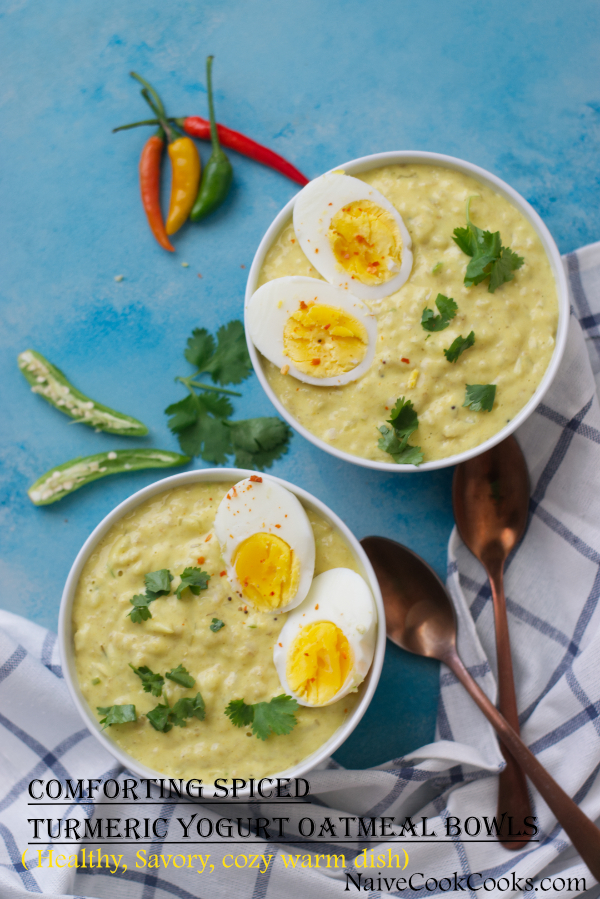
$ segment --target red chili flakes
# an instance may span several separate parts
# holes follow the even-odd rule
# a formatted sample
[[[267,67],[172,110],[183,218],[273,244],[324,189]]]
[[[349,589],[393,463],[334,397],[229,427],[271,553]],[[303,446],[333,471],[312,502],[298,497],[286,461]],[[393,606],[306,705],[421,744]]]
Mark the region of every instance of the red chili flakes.
[[[311,362],[311,363],[313,366],[317,366],[319,365],[321,360],[317,358],[313,358]]]
[[[245,265],[240,265],[241,270],[242,269],[245,269]]]
[[[202,279],[202,274],[198,273],[197,276],[198,278]]]
[[[225,570],[220,572],[220,577],[221,577],[225,576],[227,572]]]
[[[281,525],[279,524],[275,524],[275,527],[279,529],[280,527],[281,529]]]
[[[304,301],[300,301],[300,309],[304,310],[308,308],[306,303]]]
[[[209,535],[205,538],[205,542],[209,542],[211,540],[212,536],[212,534],[207,534]]]
[[[255,475],[251,475],[250,477],[250,481],[258,483],[262,483],[263,480],[262,477]]]
[[[201,556],[197,558],[198,565],[199,564],[203,564],[205,561],[205,557],[203,556]]]
[[[408,358],[404,357],[402,357],[401,360],[401,362],[408,364],[410,364],[410,360]]]
[[[316,610],[320,609],[319,608],[319,604],[316,604],[315,607]]]
[[[318,253],[319,251],[319,250],[317,247],[315,250],[315,253]]]
[[[291,241],[291,243],[295,243],[296,242],[294,238],[292,238]]]
[[[331,325],[329,324],[325,325],[324,328],[325,330],[329,329]]]
[[[283,644],[280,642],[278,644],[281,648]]]

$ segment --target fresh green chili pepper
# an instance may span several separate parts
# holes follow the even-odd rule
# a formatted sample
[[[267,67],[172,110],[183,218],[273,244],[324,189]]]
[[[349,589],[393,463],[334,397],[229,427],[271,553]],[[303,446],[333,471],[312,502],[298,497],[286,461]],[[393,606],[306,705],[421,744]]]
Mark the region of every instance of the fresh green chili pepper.
[[[107,475],[142,469],[181,466],[190,461],[190,457],[163,450],[147,448],[143,449],[119,450],[73,459],[48,471],[31,486],[28,491],[29,498],[36,505],[45,505],[58,501],[68,494],[97,479]]]
[[[212,68],[213,56],[208,56],[207,61],[207,86],[212,148],[212,153],[202,175],[199,192],[190,215],[191,221],[198,221],[206,217],[221,205],[227,196],[233,176],[233,170],[230,162],[220,145],[215,119],[212,90]]]
[[[32,392],[37,393],[58,409],[73,419],[94,428],[99,431],[132,436],[142,436],[148,433],[148,428],[140,421],[94,401],[76,389],[59,369],[53,365],[39,353],[33,350],[27,350],[18,355],[18,364],[23,374],[31,385]]]

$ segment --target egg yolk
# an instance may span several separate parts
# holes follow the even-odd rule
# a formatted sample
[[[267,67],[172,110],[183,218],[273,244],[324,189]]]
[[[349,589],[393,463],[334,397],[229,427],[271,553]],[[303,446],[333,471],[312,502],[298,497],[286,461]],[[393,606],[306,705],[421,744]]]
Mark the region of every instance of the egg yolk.
[[[333,377],[354,369],[363,359],[367,350],[368,336],[363,324],[342,309],[319,303],[301,303],[299,308],[286,322],[283,334],[284,354],[291,359],[299,371],[317,378]]]
[[[300,566],[296,555],[287,543],[275,535],[264,533],[255,533],[239,545],[233,557],[232,562],[244,594],[258,608],[266,611],[280,608],[292,600],[298,589]]]
[[[344,685],[353,664],[352,653],[348,641],[339,627],[328,621],[323,621],[306,625],[300,632],[291,646],[286,665],[286,675],[288,683],[293,692],[311,705],[322,705],[330,701]]]
[[[362,200],[353,202],[341,208],[332,219],[327,235],[336,260],[343,270],[366,285],[376,285],[385,283],[397,274],[400,268],[402,259],[402,239],[397,223],[389,212],[369,200]]]

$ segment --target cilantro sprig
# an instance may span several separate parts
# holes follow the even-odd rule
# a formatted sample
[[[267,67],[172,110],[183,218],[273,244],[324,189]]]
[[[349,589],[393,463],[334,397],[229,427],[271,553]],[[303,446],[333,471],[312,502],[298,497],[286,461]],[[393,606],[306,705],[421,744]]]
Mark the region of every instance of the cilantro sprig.
[[[135,705],[131,704],[126,704],[122,705],[113,705],[109,707],[97,707],[98,713],[103,716],[100,720],[100,724],[104,725],[103,729],[115,724],[120,724],[134,722],[137,720]]]
[[[426,307],[423,310],[421,324],[424,330],[431,332],[437,332],[443,330],[449,326],[450,322],[456,315],[458,307],[453,299],[438,293],[435,303],[439,312],[437,316],[433,310]]]
[[[413,464],[417,466],[422,462],[424,457],[420,447],[409,445],[408,440],[412,433],[418,429],[418,417],[411,400],[399,397],[388,421],[392,426],[392,430],[383,425],[378,429],[382,435],[378,442],[379,448],[391,455],[396,463]]]
[[[270,734],[282,735],[290,733],[297,723],[297,719],[293,713],[298,709],[298,702],[287,694],[282,694],[273,698],[268,702],[261,702],[247,705],[243,699],[231,700],[224,712],[236,727],[245,727],[251,725],[253,734],[259,739],[265,741]]]
[[[167,702],[158,705],[145,715],[155,730],[165,733],[169,732],[173,726],[186,727],[186,719],[195,718],[201,721],[206,717],[205,703],[199,691],[194,698],[186,697],[179,699],[171,708]]]
[[[206,572],[199,568],[195,567],[186,567],[181,576],[181,581],[175,592],[178,599],[181,599],[181,595],[184,590],[188,588],[195,595],[199,595],[201,590],[206,590],[208,586],[208,582],[211,576]]]
[[[130,666],[136,675],[141,679],[144,692],[149,692],[158,698],[161,694],[164,683],[164,679],[162,675],[155,673],[147,666],[141,666],[137,668],[130,664]]]
[[[473,346],[475,342],[475,335],[472,330],[464,339],[461,334],[453,341],[449,348],[443,350],[447,360],[452,363],[456,362],[465,350]]]
[[[466,286],[477,285],[489,277],[488,291],[494,293],[498,287],[514,278],[513,272],[522,266],[525,258],[519,256],[510,248],[502,246],[500,232],[494,232],[484,231],[473,224],[470,218],[470,204],[473,197],[468,197],[466,210],[467,224],[465,228],[456,228],[453,233],[453,239],[463,252],[472,257],[467,266],[464,281]]]
[[[191,675],[181,663],[170,671],[166,672],[165,677],[170,680],[186,688],[190,688],[194,686],[195,682],[195,678]]]
[[[218,329],[216,339],[204,328],[196,328],[188,340],[184,355],[186,360],[197,369],[191,376],[175,378],[187,388],[188,396],[166,408],[165,412],[169,417],[168,426],[177,437],[180,445],[189,456],[199,456],[206,461],[219,464],[225,463],[228,456],[235,455],[235,466],[263,470],[288,451],[291,429],[280,418],[266,417],[232,421],[233,409],[229,396],[241,397],[240,393],[223,386],[240,384],[251,374],[252,368],[245,340],[242,321],[234,320]],[[213,385],[197,379],[206,374],[212,379]]]
[[[217,632],[222,629],[226,625],[223,621],[215,617],[214,617],[209,627],[212,632]]]
[[[496,391],[496,385],[491,384],[485,385],[466,385],[466,393],[463,407],[469,407],[474,411],[491,411],[494,403]]]
[[[133,608],[128,614],[132,622],[137,623],[150,619],[152,616],[149,605],[159,597],[170,593],[171,589],[170,585],[173,577],[167,569],[163,569],[148,573],[145,576],[145,582],[146,590],[145,594],[138,594],[133,596],[130,600]]]

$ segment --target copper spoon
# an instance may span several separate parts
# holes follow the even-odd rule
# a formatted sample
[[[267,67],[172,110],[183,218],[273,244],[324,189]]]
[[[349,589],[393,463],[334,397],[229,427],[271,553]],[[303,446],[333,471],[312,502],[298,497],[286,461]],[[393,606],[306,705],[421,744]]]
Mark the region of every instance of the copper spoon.
[[[512,664],[503,580],[504,564],[509,554],[523,537],[527,523],[529,503],[529,479],[525,459],[515,438],[511,436],[487,452],[457,466],[453,481],[453,507],[456,524],[461,538],[472,553],[484,566],[490,582],[494,610],[498,682],[498,708],[515,732],[520,733]],[[498,820],[505,812],[504,826],[501,830],[500,840],[506,848],[516,850],[522,846],[522,841],[515,842],[509,835],[508,816],[520,821],[532,814],[525,775],[506,747],[501,747],[507,764],[499,778],[498,803]]]
[[[448,666],[490,722],[505,745],[535,786],[569,837],[573,845],[595,878],[600,881],[600,832],[593,823],[547,772],[467,671],[457,653],[456,644],[457,626],[452,602],[443,583],[425,561],[405,546],[386,538],[370,536],[363,539],[361,543],[374,568],[382,593],[386,616],[386,631],[389,638],[400,647],[415,654],[438,659]]]

